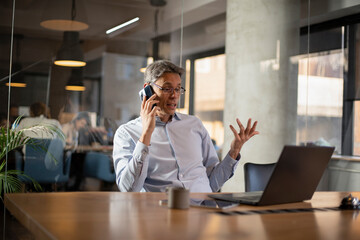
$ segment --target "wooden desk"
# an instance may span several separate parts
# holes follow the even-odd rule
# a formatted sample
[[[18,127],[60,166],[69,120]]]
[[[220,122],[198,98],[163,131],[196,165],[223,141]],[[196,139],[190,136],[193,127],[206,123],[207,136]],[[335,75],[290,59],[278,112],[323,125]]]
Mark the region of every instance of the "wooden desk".
[[[191,208],[187,210],[172,210],[158,204],[159,200],[167,198],[164,193],[131,193],[109,192],[74,192],[70,193],[41,193],[7,194],[5,198],[5,205],[15,217],[39,239],[154,239],[158,240],[189,239],[284,239],[288,240],[299,239],[360,239],[360,218],[356,214],[360,212],[350,210],[338,211],[265,214],[226,216],[216,213],[220,211],[198,208]],[[270,209],[324,207],[336,207],[347,193],[327,192],[320,192],[315,194],[312,200],[307,202],[260,207],[255,207],[243,205],[226,211],[258,209]],[[192,194],[192,197],[203,197],[207,194]],[[360,192],[354,192],[353,195],[360,197]]]

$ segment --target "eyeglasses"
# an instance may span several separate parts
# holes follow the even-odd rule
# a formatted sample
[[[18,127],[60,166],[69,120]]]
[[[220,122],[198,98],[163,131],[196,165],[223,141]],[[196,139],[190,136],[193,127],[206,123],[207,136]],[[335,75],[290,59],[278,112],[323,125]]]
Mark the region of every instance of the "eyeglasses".
[[[164,88],[154,83],[151,83],[151,85],[153,85],[160,89],[161,90],[166,94],[173,94],[175,90],[175,93],[180,94],[184,94],[186,90],[182,87],[172,88]]]

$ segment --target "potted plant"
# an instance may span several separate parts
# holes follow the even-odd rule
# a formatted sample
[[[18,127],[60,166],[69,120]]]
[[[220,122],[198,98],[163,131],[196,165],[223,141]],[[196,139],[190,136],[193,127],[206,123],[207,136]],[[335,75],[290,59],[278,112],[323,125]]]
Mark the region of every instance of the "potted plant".
[[[6,154],[14,150],[27,144],[33,145],[37,150],[42,151],[46,151],[47,149],[32,138],[25,135],[23,132],[30,131],[36,134],[43,131],[46,131],[50,133],[54,136],[58,137],[63,140],[65,139],[63,132],[58,128],[52,125],[38,125],[17,131],[16,127],[20,121],[21,117],[18,117],[11,128],[7,126],[0,126],[0,191],[1,195],[0,197],[1,199],[4,193],[10,193],[17,192],[21,191],[22,187],[22,183],[19,177],[30,179],[32,183],[36,190],[41,190],[40,184],[30,177],[26,175],[20,170],[6,169]],[[57,161],[54,157],[55,164]]]

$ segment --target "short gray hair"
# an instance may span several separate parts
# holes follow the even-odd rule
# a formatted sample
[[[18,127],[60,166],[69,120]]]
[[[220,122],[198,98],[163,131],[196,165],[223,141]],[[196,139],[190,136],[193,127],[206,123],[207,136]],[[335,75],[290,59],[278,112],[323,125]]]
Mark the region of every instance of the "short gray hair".
[[[148,65],[145,71],[144,78],[144,82],[147,83],[152,83],[159,79],[164,73],[174,73],[179,74],[180,78],[184,72],[184,69],[166,60],[158,60]]]

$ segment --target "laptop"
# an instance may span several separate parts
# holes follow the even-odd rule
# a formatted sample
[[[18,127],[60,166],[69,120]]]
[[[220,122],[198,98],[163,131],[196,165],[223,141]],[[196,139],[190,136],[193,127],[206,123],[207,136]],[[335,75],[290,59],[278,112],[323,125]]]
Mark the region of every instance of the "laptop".
[[[215,199],[252,205],[268,205],[288,203],[299,202],[311,199],[334,151],[335,147],[305,146],[284,146],[284,147],[277,163],[276,164],[264,191],[237,193],[209,194],[208,196]]]

